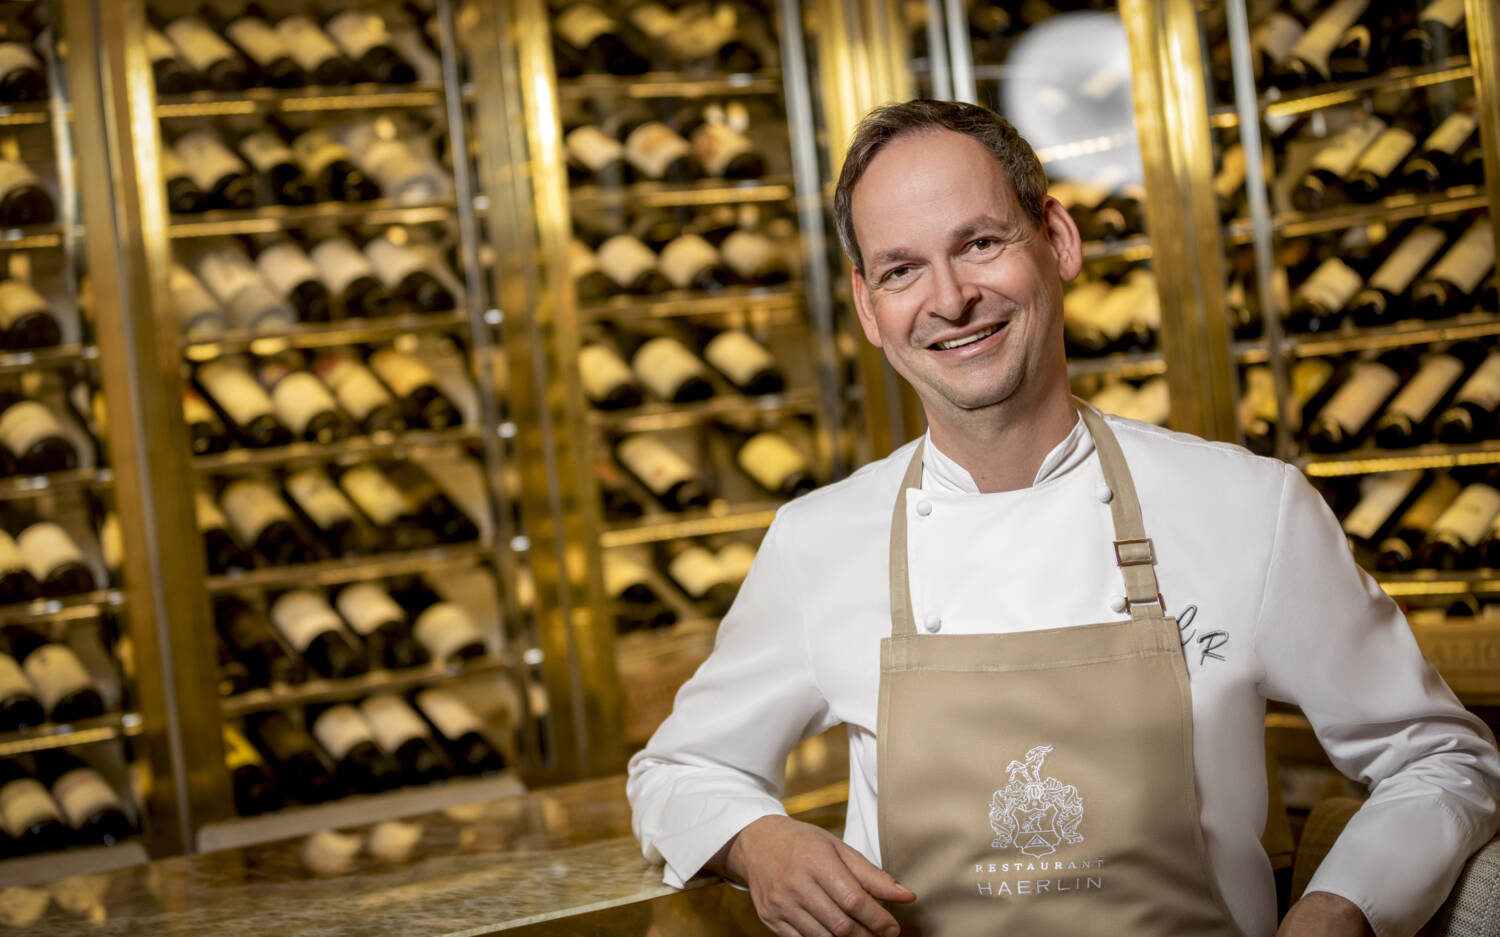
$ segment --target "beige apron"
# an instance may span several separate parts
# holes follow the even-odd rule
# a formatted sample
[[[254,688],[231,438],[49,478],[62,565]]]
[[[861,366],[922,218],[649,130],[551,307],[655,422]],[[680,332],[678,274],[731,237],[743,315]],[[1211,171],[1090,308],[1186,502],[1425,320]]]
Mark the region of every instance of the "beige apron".
[[[1193,764],[1189,681],[1175,620],[1165,616],[1133,484],[1115,437],[1095,410],[1078,402],[1111,492],[1116,554],[1126,587],[1129,620],[1018,633],[946,635],[916,634],[908,584],[906,490],[921,485],[922,445],[914,452],[894,509],[890,544],[892,636],[883,641],[878,723],[878,826],[883,867],[918,895],[915,905],[890,907],[903,925],[903,937],[1164,937],[1238,934],[1212,881],[1200,823]],[[1017,532],[1019,550],[1030,532]]]

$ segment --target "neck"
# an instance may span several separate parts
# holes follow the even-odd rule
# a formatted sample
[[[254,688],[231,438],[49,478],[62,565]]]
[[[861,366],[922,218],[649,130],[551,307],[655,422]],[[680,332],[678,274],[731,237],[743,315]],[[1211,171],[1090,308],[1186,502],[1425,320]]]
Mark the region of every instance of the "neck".
[[[1051,394],[1038,404],[1026,404],[1023,416],[1019,407],[1007,408],[1012,401],[984,410],[942,415],[939,419],[928,409],[929,429],[933,445],[968,471],[981,493],[1008,491],[1030,487],[1047,455],[1070,434],[1078,418],[1070,393]]]

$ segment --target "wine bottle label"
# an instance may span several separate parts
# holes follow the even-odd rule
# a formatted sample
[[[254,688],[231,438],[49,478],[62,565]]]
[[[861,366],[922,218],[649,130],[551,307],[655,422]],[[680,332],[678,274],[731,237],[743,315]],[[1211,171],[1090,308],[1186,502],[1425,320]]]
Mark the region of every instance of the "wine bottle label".
[[[381,625],[391,621],[404,622],[407,617],[402,607],[392,599],[388,591],[377,583],[361,582],[347,587],[339,592],[335,601],[338,610],[354,632],[367,638]]]
[[[731,541],[720,549],[716,555],[716,559],[728,581],[740,583],[747,577],[753,563],[757,551],[754,545],[741,541]]]
[[[1495,245],[1489,219],[1476,220],[1459,240],[1447,251],[1430,272],[1429,278],[1450,283],[1460,289],[1466,295],[1473,293],[1493,267],[1495,260]]]
[[[155,28],[147,26],[145,30],[145,46],[149,61],[154,64],[159,61],[177,58],[177,52],[171,42]]]
[[[1417,139],[1410,131],[1400,127],[1387,127],[1359,158],[1355,169],[1371,172],[1378,178],[1383,180],[1389,178],[1416,147]]]
[[[336,295],[342,294],[354,280],[364,277],[376,277],[375,272],[366,257],[346,238],[332,238],[321,242],[311,249],[309,256],[316,266],[325,285]]]
[[[188,321],[204,315],[217,314],[219,304],[209,293],[195,275],[180,265],[174,263],[169,274],[169,287],[173,308],[180,321]]]
[[[741,155],[752,151],[754,146],[751,139],[723,124],[711,121],[706,121],[694,130],[691,141],[694,153],[703,164],[708,174],[714,176],[724,176],[731,161]]]
[[[684,549],[671,559],[668,565],[668,572],[690,597],[701,600],[713,586],[726,581],[725,571],[719,564],[715,556],[702,546],[693,545]]]
[[[29,68],[41,71],[41,63],[28,47],[20,43],[12,42],[0,42],[0,76],[7,75],[14,71]]]
[[[364,11],[347,10],[336,14],[326,21],[325,25],[329,35],[344,51],[349,57],[357,60],[375,47],[389,43],[389,36],[384,20],[376,14]]]
[[[743,278],[752,279],[774,270],[781,265],[782,255],[779,245],[769,237],[754,231],[736,230],[725,239],[721,248],[721,254],[728,265]]]
[[[175,46],[182,60],[197,71],[206,71],[218,62],[236,57],[231,47],[201,20],[191,16],[183,16],[166,25],[164,31]]]
[[[1500,406],[1500,353],[1491,353],[1462,386],[1456,396],[1454,401],[1471,403],[1486,411],[1493,411]]]
[[[256,265],[262,276],[275,287],[279,295],[288,296],[299,286],[306,282],[321,282],[318,268],[300,247],[290,242],[275,244],[261,252],[256,259]]]
[[[378,468],[372,465],[359,465],[351,469],[341,477],[340,482],[345,491],[369,519],[378,526],[385,526],[393,523],[410,508],[405,497]]]
[[[1393,399],[1388,408],[1388,412],[1404,415],[1416,425],[1425,421],[1447,392],[1462,376],[1465,369],[1463,362],[1453,356],[1444,354],[1434,356],[1424,361],[1418,371]]]
[[[315,639],[327,632],[339,633],[342,626],[341,620],[322,594],[309,589],[298,589],[281,595],[270,606],[270,617],[278,630],[299,653],[305,652]]]
[[[1500,512],[1500,491],[1486,484],[1473,484],[1466,487],[1452,503],[1446,508],[1433,525],[1433,532],[1443,531],[1454,535],[1470,548],[1476,547]]]
[[[775,360],[766,349],[743,331],[732,329],[718,334],[704,346],[705,357],[716,368],[741,387],[749,384],[756,374],[775,366]]]
[[[612,390],[621,385],[633,383],[633,377],[629,367],[614,350],[604,345],[595,343],[582,348],[578,356],[580,380],[586,395],[592,400],[604,400]]]
[[[228,24],[225,29],[226,36],[231,40],[252,59],[261,66],[268,66],[281,58],[290,56],[290,52],[285,43],[267,23],[263,18],[247,15],[239,18]]]
[[[1222,199],[1229,199],[1243,187],[1247,173],[1247,159],[1244,147],[1237,143],[1225,151],[1219,171],[1214,179],[1213,188],[1216,195]]]
[[[93,682],[75,653],[64,645],[49,643],[38,648],[25,659],[23,669],[45,711],[50,713],[60,701],[72,694],[90,687]]]
[[[780,434],[772,432],[764,432],[755,435],[746,441],[739,451],[737,460],[739,465],[760,485],[770,491],[777,491],[790,475],[806,471],[808,466],[806,457]]]
[[[346,703],[333,706],[318,715],[311,726],[314,737],[335,761],[342,760],[352,748],[361,743],[373,740],[369,727],[354,706]]]
[[[218,506],[206,492],[201,489],[197,489],[194,494],[195,500],[196,515],[200,531],[204,531],[221,528],[227,531],[229,527],[229,522]]]
[[[57,806],[44,786],[34,778],[18,778],[0,788],[0,818],[7,833],[17,839],[33,826],[45,822],[62,820]]]
[[[1285,64],[1297,43],[1304,36],[1305,28],[1297,18],[1284,11],[1275,11],[1266,17],[1255,29],[1251,42],[1252,48],[1260,51],[1275,64],[1279,66]]]
[[[369,359],[370,366],[383,382],[400,398],[405,398],[421,388],[435,383],[435,375],[421,360],[390,348],[386,348],[373,353]]]
[[[694,478],[695,474],[691,465],[674,451],[649,435],[639,434],[622,440],[616,449],[622,462],[657,496],[663,495],[675,485]]]
[[[211,131],[197,130],[185,134],[176,141],[176,149],[192,180],[205,191],[212,191],[217,183],[225,176],[245,173],[249,170],[244,161],[218,139]]]
[[[1478,125],[1478,116],[1476,111],[1457,111],[1440,123],[1423,143],[1423,151],[1438,151],[1452,156],[1476,132]]]
[[[434,660],[443,661],[464,647],[477,642],[482,642],[482,635],[473,620],[463,608],[455,603],[445,601],[436,603],[425,610],[416,617],[413,628],[415,636],[428,650]]]
[[[320,468],[310,467],[298,471],[288,476],[285,482],[286,490],[301,508],[320,529],[328,530],[341,521],[352,518],[352,507],[345,496]]]
[[[0,700],[9,700],[20,695],[32,695],[32,687],[14,658],[8,654],[0,653]]]
[[[1325,81],[1330,75],[1329,57],[1347,30],[1351,28],[1369,5],[1369,0],[1335,0],[1312,24],[1294,46],[1292,55],[1313,67]]]
[[[274,491],[263,482],[253,479],[240,479],[227,486],[221,496],[222,510],[229,520],[233,532],[242,543],[253,544],[265,528],[277,521],[290,521],[291,517],[287,507]]]
[[[304,371],[292,371],[277,381],[271,392],[277,418],[298,436],[303,435],[312,419],[322,413],[337,410],[337,404],[328,389],[311,373]]]
[[[53,781],[52,794],[70,825],[75,829],[80,829],[93,817],[106,810],[113,809],[123,812],[124,808],[120,798],[97,771],[84,765],[64,774]]]
[[[232,771],[244,766],[264,766],[264,761],[258,752],[237,728],[225,725],[222,730],[226,766]]]
[[[636,585],[650,585],[650,576],[646,565],[633,556],[610,553],[605,555],[602,572],[603,584],[606,595],[616,599],[623,595],[625,591]]]
[[[615,21],[595,7],[587,4],[575,4],[564,11],[553,20],[553,28],[566,41],[576,49],[583,50],[587,48],[601,35],[615,31],[617,27]]]
[[[660,122],[647,122],[634,129],[625,140],[625,151],[630,162],[652,179],[660,179],[675,160],[691,154],[690,144],[665,124]]]
[[[41,184],[36,174],[25,164],[16,160],[0,159],[0,194],[11,192],[24,186],[37,186]]]
[[[719,262],[721,258],[718,250],[706,240],[696,234],[684,234],[674,239],[662,249],[659,264],[662,273],[679,289],[691,288],[693,278],[701,271]]]
[[[605,241],[600,247],[596,255],[600,268],[616,283],[623,287],[628,287],[644,274],[657,266],[657,257],[647,246],[638,239],[629,235],[618,235]]]
[[[1404,503],[1421,479],[1423,474],[1421,470],[1409,470],[1375,476],[1363,492],[1360,500],[1344,519],[1342,526],[1347,535],[1358,540],[1368,541],[1374,538],[1384,527],[1398,508]]]
[[[687,59],[701,59],[711,55],[732,37],[732,33],[716,16],[709,14],[690,16],[682,27],[669,38],[672,47],[679,57]]]
[[[456,740],[471,732],[483,735],[483,726],[472,710],[450,691],[438,687],[418,692],[416,702],[422,711],[444,737],[450,740]]]
[[[262,416],[273,413],[274,406],[269,396],[249,372],[234,362],[223,358],[203,364],[196,373],[197,379],[209,395],[228,415],[239,426],[246,427]]]
[[[340,55],[338,48],[316,24],[301,14],[285,17],[276,24],[275,29],[278,36],[285,44],[294,60],[310,73],[325,61]]]
[[[680,26],[680,20],[672,11],[658,3],[652,2],[637,3],[630,11],[629,17],[631,24],[656,43],[666,43]]]
[[[1338,257],[1330,257],[1322,263],[1298,289],[1298,297],[1331,312],[1341,310],[1361,287],[1363,278]]]
[[[1418,274],[1432,259],[1447,241],[1442,231],[1432,226],[1422,226],[1407,236],[1370,278],[1368,285],[1396,296],[1404,295]]]
[[[1357,119],[1334,137],[1314,157],[1310,165],[1313,170],[1321,170],[1339,178],[1348,176],[1359,157],[1374,141],[1386,127],[1385,121],[1374,115],[1365,115]]]
[[[28,451],[35,445],[46,438],[62,436],[62,429],[56,417],[48,407],[36,401],[22,400],[10,406],[0,416],[0,440],[10,451],[19,455]]]
[[[598,172],[615,161],[625,159],[625,148],[617,141],[611,138],[596,126],[586,125],[576,128],[565,136],[565,146],[569,155],[593,172]]]
[[[275,134],[265,129],[250,134],[241,139],[238,145],[240,152],[255,169],[261,172],[269,172],[279,165],[296,162],[295,153]]]
[[[597,258],[592,250],[583,242],[575,238],[570,241],[569,260],[569,273],[571,278],[576,281],[597,271],[602,272]]]
[[[1436,22],[1451,30],[1457,29],[1465,18],[1465,0],[1434,0],[1421,11],[1420,22]]]
[[[238,296],[248,289],[262,284],[259,272],[244,253],[235,248],[228,247],[207,252],[199,259],[197,270],[199,279],[221,303],[230,304]]]
[[[1156,425],[1165,425],[1170,415],[1170,392],[1165,377],[1156,377],[1145,382],[1132,397],[1121,416]]]
[[[377,745],[385,752],[393,754],[402,746],[413,739],[421,739],[430,737],[430,732],[420,718],[402,698],[392,695],[368,697],[359,704],[360,710],[371,730]]]
[[[330,165],[339,160],[350,160],[351,156],[347,148],[333,138],[323,128],[313,128],[302,133],[293,140],[291,146],[293,152],[307,174],[314,177],[320,174]]]
[[[1319,419],[1331,421],[1348,433],[1356,432],[1365,425],[1400,383],[1400,376],[1393,370],[1380,362],[1366,361],[1357,363],[1349,380],[1337,390],[1319,415]]]
[[[699,359],[678,341],[669,337],[662,336],[647,341],[638,348],[632,360],[632,367],[638,381],[663,400],[670,400],[682,383],[694,377],[702,376],[704,371]]]
[[[74,540],[61,525],[50,521],[37,521],[22,531],[16,539],[17,545],[29,568],[39,581],[45,580],[51,572],[66,564],[77,563],[86,565],[83,554]]]
[[[1305,406],[1334,376],[1336,369],[1332,362],[1321,358],[1300,359],[1293,367],[1292,376],[1292,392],[1298,408]]]
[[[395,286],[411,274],[427,267],[427,259],[421,250],[411,245],[399,245],[384,237],[376,237],[366,244],[364,250],[368,260],[386,285]]]
[[[390,394],[370,370],[354,360],[337,355],[325,355],[315,362],[314,369],[319,378],[332,390],[340,405],[358,421],[363,421],[377,407],[394,402]]]
[[[175,148],[169,145],[161,147],[160,151],[161,165],[161,176],[164,181],[180,178],[190,178],[190,175]]]

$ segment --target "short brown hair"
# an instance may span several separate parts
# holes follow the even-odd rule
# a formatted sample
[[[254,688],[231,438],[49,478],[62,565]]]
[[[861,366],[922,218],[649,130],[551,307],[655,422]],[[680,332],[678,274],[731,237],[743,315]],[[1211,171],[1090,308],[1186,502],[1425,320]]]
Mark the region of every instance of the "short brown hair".
[[[905,102],[880,106],[870,112],[858,125],[841,171],[834,198],[834,210],[838,236],[846,253],[860,274],[864,275],[863,259],[856,239],[852,217],[852,192],[874,158],[887,143],[908,134],[933,130],[948,130],[974,138],[991,153],[1004,169],[1024,213],[1038,228],[1042,223],[1047,187],[1046,177],[1038,157],[1009,121],[988,108],[974,104],[926,99],[915,99]]]

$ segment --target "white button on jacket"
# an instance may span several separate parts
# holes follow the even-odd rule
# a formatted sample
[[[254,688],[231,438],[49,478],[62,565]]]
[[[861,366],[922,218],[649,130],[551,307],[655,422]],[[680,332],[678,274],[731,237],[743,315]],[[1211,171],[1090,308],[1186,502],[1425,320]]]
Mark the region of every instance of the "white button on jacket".
[[[1413,934],[1442,901],[1467,856],[1495,832],[1500,759],[1484,726],[1464,710],[1421,655],[1398,608],[1354,564],[1338,522],[1295,467],[1133,421],[1109,418],[1135,481],[1167,611],[1178,619],[1191,682],[1195,770],[1209,863],[1236,923],[1248,937],[1270,937],[1276,929],[1273,879],[1260,842],[1266,806],[1262,725],[1267,697],[1300,705],[1338,768],[1374,789],[1308,887],[1347,897],[1364,910],[1381,937]],[[628,791],[646,857],[666,861],[665,881],[679,886],[747,823],[782,811],[779,799],[786,754],[802,737],[847,722],[852,770],[845,841],[878,863],[876,738],[880,640],[889,635],[888,538],[892,508],[911,446],[780,509],[708,660],[677,696],[674,712],[631,763]],[[911,522],[924,502],[932,512],[910,527],[908,553],[915,620],[940,622],[944,635],[1076,626],[1124,616],[1106,611],[1124,589],[1113,555],[1109,508],[1092,442],[1081,424],[1046,458],[1031,488],[980,495],[966,472],[929,444],[920,499],[908,498]],[[983,827],[987,804],[979,804],[975,821]]]

